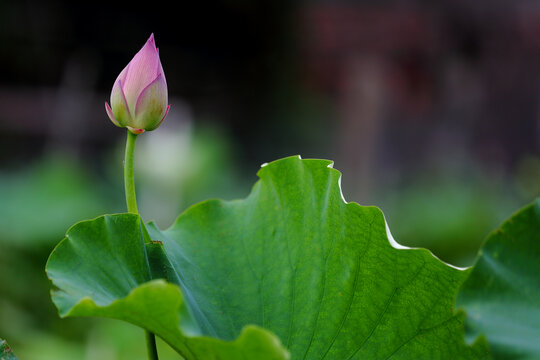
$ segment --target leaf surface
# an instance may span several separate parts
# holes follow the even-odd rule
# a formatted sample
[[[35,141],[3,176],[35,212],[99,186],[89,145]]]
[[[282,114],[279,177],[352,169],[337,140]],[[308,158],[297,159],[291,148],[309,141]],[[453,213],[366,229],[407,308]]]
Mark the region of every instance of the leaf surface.
[[[186,359],[244,359],[255,358],[272,360],[287,359],[288,355],[274,335],[256,326],[245,326],[236,340],[224,341],[215,338],[196,336],[198,332],[185,305],[184,296],[177,285],[162,280],[175,272],[170,267],[160,244],[150,241],[144,225],[137,214],[102,215],[96,219],[78,223],[68,230],[66,237],[52,252],[47,265],[47,274],[57,289],[53,290],[52,298],[62,317],[73,316],[89,316],[113,318],[133,323],[158,335]]]
[[[472,348],[465,345],[463,338],[463,314],[453,314],[454,297],[466,274],[439,261],[426,250],[399,250],[392,247],[388,240],[384,216],[378,208],[343,202],[339,185],[340,172],[329,167],[332,162],[323,160],[302,160],[297,157],[290,157],[266,165],[258,173],[260,178],[247,199],[236,201],[211,200],[193,206],[180,216],[171,228],[163,232],[150,224],[149,229],[152,239],[160,240],[174,269],[178,270],[182,288],[194,317],[204,334],[225,339],[234,339],[245,324],[255,324],[273,331],[290,351],[293,359],[402,359],[421,358],[430,359],[458,357],[462,359],[484,357],[486,350],[480,344]]]
[[[467,338],[473,339],[482,334],[486,336],[493,356],[498,359],[540,359],[540,201],[537,201],[516,213],[489,236],[481,250],[472,272],[460,290],[457,299],[457,306],[466,308],[467,313]]]

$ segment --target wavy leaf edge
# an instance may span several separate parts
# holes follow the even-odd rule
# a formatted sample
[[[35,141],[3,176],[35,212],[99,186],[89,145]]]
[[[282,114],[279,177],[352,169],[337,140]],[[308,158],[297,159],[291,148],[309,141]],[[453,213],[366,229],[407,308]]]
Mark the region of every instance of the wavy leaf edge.
[[[58,312],[62,318],[73,316],[95,316],[93,315],[81,315],[78,311],[79,308],[89,305],[96,308],[104,309],[126,300],[132,297],[150,287],[157,287],[165,289],[172,286],[178,294],[180,300],[178,303],[178,310],[180,310],[180,304],[184,301],[181,288],[177,284],[169,283],[162,279],[158,279],[141,284],[135,288],[124,298],[116,299],[107,304],[96,304],[93,299],[89,296],[83,298],[68,311],[63,313]],[[338,173],[338,186],[341,196],[342,201],[349,206],[367,207],[377,209],[384,218],[387,240],[391,247],[397,250],[411,250],[428,253],[439,262],[451,268],[461,271],[467,271],[471,267],[462,268],[446,263],[433,254],[429,249],[408,247],[400,244],[396,241],[392,235],[387,221],[382,210],[374,206],[364,206],[354,202],[350,202],[345,199],[342,192],[341,181],[342,173],[334,168],[334,162],[329,160],[319,159],[302,159],[301,155],[297,155],[276,160],[271,163],[274,163],[292,158],[296,158],[302,161],[316,160],[326,162],[326,167],[332,171]],[[245,325],[240,334],[235,340],[227,341],[217,338],[202,336],[196,337],[215,340],[224,343],[238,343],[244,341],[253,332],[258,332],[260,331],[270,333],[281,346],[281,341],[269,331],[256,325]],[[192,205],[180,213],[171,226],[164,231],[171,229],[186,213],[197,207],[202,206],[208,202],[217,201],[221,203],[226,203],[245,200],[249,195],[246,198],[230,200],[214,199],[209,199]],[[108,216],[123,215],[126,213],[113,213],[99,216],[93,219],[83,220],[71,226],[66,233],[66,237],[59,243],[51,253],[47,265],[58,247],[60,247],[65,241],[69,241],[69,236],[70,231],[82,223],[94,221]],[[269,163],[263,163],[261,168],[257,173],[259,179],[254,186],[255,187],[261,178],[260,174]],[[47,275],[54,287],[56,285],[54,280],[47,271]],[[461,316],[462,310],[454,312],[454,316]],[[51,293],[54,299],[54,293],[60,290],[52,288]],[[484,342],[484,340],[480,337],[473,343]],[[146,224],[153,224],[152,220]],[[131,322],[135,325],[139,325],[138,324]],[[190,336],[183,334],[187,337],[191,337]]]
[[[174,294],[175,306],[171,312],[175,318],[171,320],[178,325],[176,330],[183,338],[194,340],[203,348],[217,347],[217,351],[230,351],[242,353],[253,348],[261,347],[271,355],[271,359],[279,359],[286,360],[290,358],[290,354],[283,346],[279,338],[270,331],[253,324],[246,324],[236,338],[229,341],[214,337],[201,335],[196,332],[188,333],[181,325],[181,314],[184,298],[181,288],[176,284],[168,282],[164,279],[155,279],[142,283],[131,289],[125,297],[117,298],[111,301],[98,303],[89,295],[82,297],[66,311],[62,311],[62,306],[56,296],[67,292],[59,286],[49,271],[49,263],[55,256],[57,250],[71,241],[70,233],[79,227],[104,219],[127,215],[137,219],[142,223],[140,216],[136,214],[120,213],[116,214],[105,214],[92,219],[83,220],[76,223],[69,228],[64,239],[57,244],[49,256],[46,267],[46,273],[53,286],[51,290],[51,296],[61,318],[74,317],[101,317],[121,320],[155,333],[174,349],[183,356],[190,356],[190,351],[180,347],[165,336],[160,336],[160,328],[143,325],[134,320],[108,315],[116,307],[128,304],[139,296],[143,296],[148,291],[157,292],[161,295]],[[256,344],[250,344],[250,339],[256,339]],[[222,357],[215,357],[215,359],[222,359]],[[101,316],[94,313],[100,312]],[[185,357],[190,359],[194,357]]]

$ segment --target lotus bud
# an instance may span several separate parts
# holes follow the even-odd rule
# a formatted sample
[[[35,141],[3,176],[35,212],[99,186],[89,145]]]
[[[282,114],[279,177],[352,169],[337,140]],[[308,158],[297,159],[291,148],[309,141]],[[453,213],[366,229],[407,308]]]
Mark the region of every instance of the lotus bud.
[[[158,49],[156,48],[153,33],[146,43],[119,75],[115,82],[111,92],[110,105],[105,101],[105,107],[107,114],[113,123],[119,127],[127,127],[132,133],[137,134],[153,130],[160,126],[169,111],[167,86],[165,77],[159,57]]]

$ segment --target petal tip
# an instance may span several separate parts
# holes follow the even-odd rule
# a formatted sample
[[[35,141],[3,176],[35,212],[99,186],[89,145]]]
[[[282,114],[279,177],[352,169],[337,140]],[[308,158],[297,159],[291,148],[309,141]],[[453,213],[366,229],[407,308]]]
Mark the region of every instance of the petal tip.
[[[128,126],[127,125],[128,130],[134,134],[138,135],[143,133],[146,131],[143,129],[138,129]]]
[[[153,130],[157,128],[162,124],[166,117],[168,113],[171,106],[170,104],[169,104],[166,109],[164,114],[162,118],[159,122],[152,130]]]
[[[105,109],[108,116],[115,126],[116,125],[117,127],[121,127],[121,126],[114,116],[111,108],[109,104],[105,101]]]
[[[171,105],[170,103],[167,107],[165,112],[161,121],[163,121],[167,115],[171,106]]]

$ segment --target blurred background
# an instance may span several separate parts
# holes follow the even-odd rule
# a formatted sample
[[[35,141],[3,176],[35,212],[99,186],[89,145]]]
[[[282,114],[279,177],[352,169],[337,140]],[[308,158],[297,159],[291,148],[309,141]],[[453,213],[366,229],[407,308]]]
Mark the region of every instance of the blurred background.
[[[406,245],[427,247],[443,260],[459,266],[470,265],[484,237],[505,218],[540,194],[540,2],[529,0],[282,1],[213,0],[206,2],[178,2],[175,8],[154,4],[138,8],[109,2],[1,0],[0,11],[0,337],[6,337],[21,359],[89,360],[138,359],[144,352],[143,331],[121,322],[95,319],[59,319],[49,297],[49,284],[43,271],[48,254],[74,222],[107,213],[123,212],[122,161],[125,132],[112,125],[103,109],[115,79],[153,31],[168,82],[171,110],[162,127],[139,138],[136,169],[139,207],[145,220],[155,219],[162,228],[167,228],[181,211],[193,203],[212,197],[231,199],[248,195],[261,163],[300,153],[304,158],[330,158],[341,173],[345,199],[382,208],[396,241]],[[162,359],[176,359],[175,355],[160,343]]]

